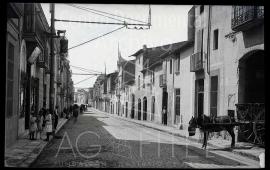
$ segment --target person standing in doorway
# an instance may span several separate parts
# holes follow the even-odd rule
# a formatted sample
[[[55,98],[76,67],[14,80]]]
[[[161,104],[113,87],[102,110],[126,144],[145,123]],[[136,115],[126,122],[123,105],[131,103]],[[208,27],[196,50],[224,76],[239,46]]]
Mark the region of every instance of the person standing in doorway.
[[[164,122],[161,122],[165,125],[167,125],[167,111],[165,105],[162,110],[162,121]]]

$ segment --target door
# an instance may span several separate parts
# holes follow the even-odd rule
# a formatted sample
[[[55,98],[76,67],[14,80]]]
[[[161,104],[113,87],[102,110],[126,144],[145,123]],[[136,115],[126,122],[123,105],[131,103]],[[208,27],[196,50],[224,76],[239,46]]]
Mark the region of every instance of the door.
[[[141,101],[142,100],[138,99],[138,120],[141,120]]]
[[[196,113],[195,114],[198,118],[198,116],[202,116],[204,113],[204,79],[197,79],[199,80],[195,80],[195,86],[196,84],[195,89],[196,91],[195,96],[196,94],[195,99],[196,99],[195,108]]]
[[[163,121],[162,119],[163,124],[167,125],[167,114],[168,108],[167,110],[168,97],[168,93],[164,87],[163,91],[162,100],[162,111],[164,107],[165,109],[166,110],[164,115],[162,117]]]
[[[147,99],[145,96],[143,99],[143,120],[147,120]]]
[[[135,104],[135,96],[136,95],[132,94],[132,105],[131,114],[131,118],[134,118],[134,114]]]
[[[126,116],[125,114],[126,118],[128,114],[128,102],[126,102]]]

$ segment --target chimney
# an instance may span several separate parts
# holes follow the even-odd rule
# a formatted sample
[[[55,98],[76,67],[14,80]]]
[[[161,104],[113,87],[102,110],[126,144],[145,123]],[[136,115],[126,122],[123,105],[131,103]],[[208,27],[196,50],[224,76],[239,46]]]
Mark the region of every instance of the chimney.
[[[143,50],[146,51],[147,47],[144,43],[143,48]]]
[[[188,30],[187,28],[188,32],[187,39],[189,41],[194,41],[195,35],[195,8],[194,6],[189,10],[188,15]]]

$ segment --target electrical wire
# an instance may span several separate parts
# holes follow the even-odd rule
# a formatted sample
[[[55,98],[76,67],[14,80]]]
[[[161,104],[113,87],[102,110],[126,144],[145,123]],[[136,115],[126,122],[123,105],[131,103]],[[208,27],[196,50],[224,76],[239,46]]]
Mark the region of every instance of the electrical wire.
[[[79,69],[79,70],[91,73],[94,72],[98,73],[102,73],[102,72],[90,69],[88,69],[81,67],[70,65],[72,67]]]
[[[106,12],[98,10],[93,9],[91,8],[83,7],[83,8],[94,11],[106,14],[114,16],[121,18],[127,19],[130,20],[139,22],[147,24],[147,22],[142,21],[127,17],[125,17],[118,15]]]
[[[72,85],[75,85],[87,80],[94,77],[95,76],[97,76],[95,75],[93,76],[91,76],[78,82]]]
[[[80,44],[74,46],[68,49],[69,50],[80,46],[92,41],[102,37],[109,34],[121,29],[125,27],[125,26],[121,27],[120,27],[116,29],[102,35],[89,40]]]
[[[102,16],[115,20],[123,22],[125,21],[114,18],[104,15],[94,12],[88,10],[83,8],[84,7],[80,7],[70,4],[66,4],[73,7],[79,9],[90,12],[90,13],[94,13],[94,14]]]

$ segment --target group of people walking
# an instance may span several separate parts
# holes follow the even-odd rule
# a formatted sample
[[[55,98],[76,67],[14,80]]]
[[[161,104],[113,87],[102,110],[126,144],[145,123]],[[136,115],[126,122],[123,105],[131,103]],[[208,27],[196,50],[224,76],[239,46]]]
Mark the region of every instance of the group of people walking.
[[[64,117],[68,119],[73,115],[74,119],[74,122],[77,122],[77,118],[79,114],[80,111],[81,113],[86,110],[86,108],[80,107],[76,104],[73,105],[68,108],[64,108],[62,113],[60,115],[58,110],[58,106],[56,106],[54,110],[50,111],[51,110],[43,108],[37,113],[35,113],[34,108],[32,106],[30,118],[30,123],[29,134],[30,140],[34,140],[39,139],[37,138],[42,139],[42,135],[45,130],[47,136],[45,140],[45,141],[49,141],[50,136],[52,135],[53,137],[55,136],[55,132],[57,128],[59,116]]]
[[[51,135],[55,136],[55,131],[57,127],[58,123],[59,115],[58,110],[58,106],[56,106],[54,111],[50,111],[49,109],[42,108],[37,114],[34,112],[34,108],[32,106],[30,118],[30,123],[29,134],[30,140],[36,140],[39,136],[39,139],[42,139],[42,134],[45,130],[47,138],[46,137],[45,141],[49,141],[50,134]]]
[[[75,123],[77,120],[77,118],[79,114],[80,108],[79,106],[75,104],[76,105],[71,106],[68,108],[64,108],[62,113],[60,115],[58,110],[58,106],[57,105],[53,111],[51,111],[48,109],[43,108],[36,114],[34,111],[34,107],[32,107],[31,112],[30,119],[30,123],[29,134],[30,140],[36,140],[39,135],[39,139],[42,139],[42,134],[45,130],[47,138],[43,140],[48,141],[51,135],[54,137],[55,136],[55,132],[57,128],[59,116],[64,117],[68,119],[73,115]]]

